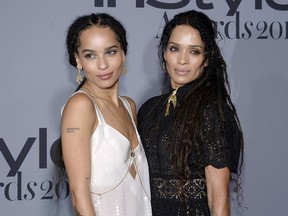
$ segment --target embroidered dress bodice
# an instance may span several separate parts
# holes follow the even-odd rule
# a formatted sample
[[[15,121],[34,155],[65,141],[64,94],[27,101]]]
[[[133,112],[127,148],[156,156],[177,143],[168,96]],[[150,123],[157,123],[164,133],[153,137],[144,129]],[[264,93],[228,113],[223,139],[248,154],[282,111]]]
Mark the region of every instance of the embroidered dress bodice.
[[[91,138],[91,194],[96,216],[148,216],[152,215],[151,211],[149,178],[148,165],[144,150],[135,124],[129,102],[124,97],[119,97],[127,110],[132,120],[138,139],[138,145],[133,151],[128,139],[116,129],[107,124],[98,106],[93,101],[98,121],[98,125]],[[131,166],[134,166],[136,170],[136,176],[134,177],[130,174],[129,170]],[[89,95],[81,90],[76,93],[85,93],[89,98]]]
[[[169,141],[170,134],[174,134],[176,132],[171,130],[171,126],[175,122],[177,106],[172,105],[168,106],[170,96],[174,94],[174,89],[170,89],[169,93],[154,97],[145,102],[139,110],[138,115],[139,132],[141,137],[148,161],[150,176],[151,198],[152,210],[153,216],[210,216],[207,193],[205,167],[209,165],[218,168],[228,167],[233,172],[237,172],[238,162],[240,151],[240,133],[238,127],[231,110],[227,104],[224,104],[224,114],[227,118],[227,122],[220,121],[220,115],[216,112],[217,104],[212,101],[207,105],[204,114],[202,128],[204,139],[200,139],[203,150],[201,164],[201,168],[197,169],[193,165],[198,153],[192,150],[189,155],[188,160],[190,175],[182,190],[186,198],[186,207],[180,199],[181,192],[178,188],[181,182],[179,176],[176,176],[172,168],[172,162],[170,158]],[[178,108],[184,103],[186,94],[194,83],[192,82],[181,87],[175,92],[177,100]],[[222,136],[224,130],[225,137]],[[213,120],[212,116],[216,116]]]

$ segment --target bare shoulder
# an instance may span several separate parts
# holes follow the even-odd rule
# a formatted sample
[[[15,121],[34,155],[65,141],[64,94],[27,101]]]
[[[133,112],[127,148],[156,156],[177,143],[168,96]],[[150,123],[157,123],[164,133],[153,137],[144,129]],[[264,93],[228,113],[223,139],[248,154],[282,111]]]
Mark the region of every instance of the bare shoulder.
[[[66,103],[64,110],[70,110],[70,109],[81,112],[89,110],[94,108],[94,106],[93,102],[86,94],[82,93],[77,93],[70,97]]]
[[[70,97],[66,103],[66,104],[63,110],[62,116],[65,120],[65,117],[69,117],[70,120],[74,119],[75,120],[79,118],[80,118],[84,120],[89,120],[95,121],[96,119],[96,115],[93,101],[85,94],[83,93],[77,93]]]

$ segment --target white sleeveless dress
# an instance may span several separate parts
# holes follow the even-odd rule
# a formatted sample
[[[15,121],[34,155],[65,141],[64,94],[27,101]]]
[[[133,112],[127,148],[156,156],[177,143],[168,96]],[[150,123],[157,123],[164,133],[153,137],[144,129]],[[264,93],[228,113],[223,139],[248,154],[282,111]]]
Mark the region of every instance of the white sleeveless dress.
[[[95,109],[98,120],[98,125],[92,136],[91,141],[91,194],[96,216],[152,216],[150,197],[150,191],[148,165],[144,150],[135,124],[129,102],[124,97],[119,97],[127,110],[132,120],[138,139],[138,145],[132,152],[129,140],[117,130],[107,124],[100,110],[94,102]],[[129,169],[132,164],[135,166],[137,173],[135,179],[130,174]],[[77,92],[85,93],[88,97],[90,96],[81,90]]]

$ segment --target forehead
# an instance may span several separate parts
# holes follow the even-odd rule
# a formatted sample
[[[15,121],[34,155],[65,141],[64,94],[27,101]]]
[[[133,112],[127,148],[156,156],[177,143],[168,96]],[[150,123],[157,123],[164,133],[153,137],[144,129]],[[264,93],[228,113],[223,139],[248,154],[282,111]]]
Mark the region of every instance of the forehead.
[[[177,25],[172,31],[169,40],[169,42],[178,43],[184,43],[193,44],[204,45],[204,44],[201,38],[200,34],[198,30],[188,25]]]
[[[106,44],[112,45],[119,44],[119,43],[114,32],[111,28],[107,27],[99,26],[93,26],[83,31],[80,36],[80,46],[93,45],[98,45],[96,46],[104,45],[108,45]]]

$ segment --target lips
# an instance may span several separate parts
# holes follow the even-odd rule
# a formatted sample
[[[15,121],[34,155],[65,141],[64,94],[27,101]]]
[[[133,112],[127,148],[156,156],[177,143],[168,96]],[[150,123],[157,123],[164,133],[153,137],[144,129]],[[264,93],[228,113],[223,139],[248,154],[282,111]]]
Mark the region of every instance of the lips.
[[[113,74],[113,72],[109,72],[111,73],[100,74],[102,75],[97,75],[98,78],[102,80],[107,80],[111,78]]]
[[[182,76],[187,74],[188,72],[189,74],[189,70],[181,69],[175,69],[175,72],[176,74],[181,76],[182,74]]]

